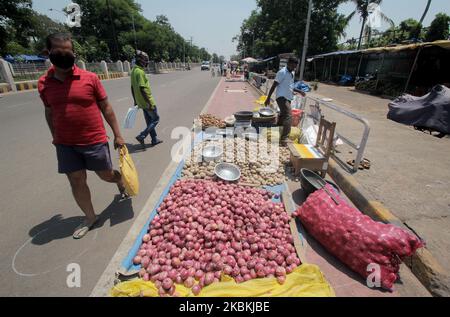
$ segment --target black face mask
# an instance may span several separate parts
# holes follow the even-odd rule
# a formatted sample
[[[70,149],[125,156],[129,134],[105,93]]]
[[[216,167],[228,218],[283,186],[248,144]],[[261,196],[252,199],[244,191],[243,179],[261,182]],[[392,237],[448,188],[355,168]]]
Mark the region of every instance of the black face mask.
[[[59,68],[67,70],[73,67],[75,63],[75,57],[74,55],[70,53],[66,54],[58,53],[51,53],[49,57],[52,64]]]

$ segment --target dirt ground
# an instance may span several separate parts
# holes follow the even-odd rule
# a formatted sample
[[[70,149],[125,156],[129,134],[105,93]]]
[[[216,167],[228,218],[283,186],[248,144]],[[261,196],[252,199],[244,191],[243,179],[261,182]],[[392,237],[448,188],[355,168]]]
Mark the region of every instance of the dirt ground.
[[[356,91],[352,88],[320,84],[318,90],[310,95],[321,98],[332,98],[334,103],[369,120],[371,127],[370,137],[364,157],[370,160],[372,165],[370,170],[360,171],[354,175],[361,184],[374,198],[382,203],[426,241],[428,247],[445,269],[450,273],[450,137],[439,139],[387,119],[388,107],[389,100],[369,95]],[[337,122],[337,131],[345,136],[350,136],[353,141],[358,142],[362,135],[362,125],[341,115],[336,115],[329,111],[325,110],[325,116]],[[339,154],[345,161],[356,156],[356,152],[345,145],[338,147]]]

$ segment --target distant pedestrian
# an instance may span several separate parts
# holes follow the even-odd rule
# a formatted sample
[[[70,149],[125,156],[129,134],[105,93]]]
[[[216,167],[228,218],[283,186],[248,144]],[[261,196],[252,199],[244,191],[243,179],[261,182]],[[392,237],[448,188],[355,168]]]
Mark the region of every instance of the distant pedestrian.
[[[221,75],[226,76],[227,76],[228,66],[229,65],[225,62],[224,61],[223,68],[223,74]]]
[[[75,239],[82,239],[98,220],[92,203],[90,190],[87,184],[87,170],[93,171],[104,181],[117,185],[122,199],[129,198],[125,189],[120,172],[113,169],[107,134],[103,123],[102,114],[114,133],[114,145],[116,149],[125,145],[114,111],[108,100],[103,86],[96,74],[80,69],[74,64],[75,60],[71,35],[61,33],[49,35],[45,43],[53,66],[39,79],[38,86],[39,93],[45,107],[45,115],[56,149],[59,173],[66,174],[70,183],[73,195],[78,205],[85,215],[85,220],[75,231],[73,235]]]
[[[277,75],[268,95],[265,105],[269,106],[271,102],[271,97],[276,88],[276,101],[280,110],[278,125],[283,127],[280,140],[282,146],[286,146],[291,129],[292,121],[292,112],[291,103],[294,97],[294,91],[301,94],[302,96],[306,96],[304,92],[294,88],[295,76],[294,72],[297,68],[298,64],[298,59],[291,57],[293,58],[289,58],[287,66],[280,70]]]
[[[144,116],[147,126],[136,139],[142,146],[145,151],[145,139],[150,135],[152,140],[151,145],[153,147],[163,142],[158,139],[156,128],[159,123],[160,119],[155,101],[151,89],[150,84],[145,72],[145,68],[149,66],[149,56],[145,52],[137,51],[136,58],[136,64],[131,73],[131,89],[134,102],[139,108],[143,110]]]

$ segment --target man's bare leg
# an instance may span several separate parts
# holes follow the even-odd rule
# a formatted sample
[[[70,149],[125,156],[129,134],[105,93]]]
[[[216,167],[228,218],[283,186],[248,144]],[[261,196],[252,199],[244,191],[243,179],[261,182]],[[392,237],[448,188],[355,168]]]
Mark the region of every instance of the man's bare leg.
[[[122,195],[125,191],[125,187],[122,180],[122,176],[119,171],[113,170],[109,170],[105,171],[97,171],[96,173],[99,177],[102,180],[109,183],[113,183],[117,184],[119,190]]]
[[[96,222],[96,215],[92,203],[90,190],[87,184],[87,176],[86,169],[82,171],[78,171],[67,175],[71,186],[73,195],[78,205],[85,215],[86,217],[86,224],[90,225]]]

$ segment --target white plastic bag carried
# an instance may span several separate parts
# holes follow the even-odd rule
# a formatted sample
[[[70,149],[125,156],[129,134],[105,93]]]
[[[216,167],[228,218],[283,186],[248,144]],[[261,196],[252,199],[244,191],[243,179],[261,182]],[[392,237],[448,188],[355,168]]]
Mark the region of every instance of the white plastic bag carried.
[[[139,110],[138,106],[133,106],[135,107],[131,107],[128,111],[124,121],[124,129],[133,129],[134,126],[136,121],[137,114]]]

